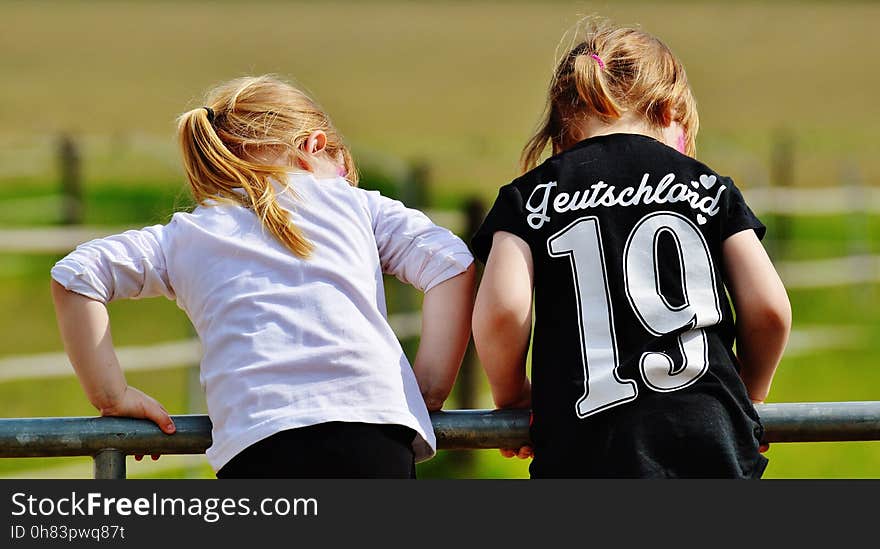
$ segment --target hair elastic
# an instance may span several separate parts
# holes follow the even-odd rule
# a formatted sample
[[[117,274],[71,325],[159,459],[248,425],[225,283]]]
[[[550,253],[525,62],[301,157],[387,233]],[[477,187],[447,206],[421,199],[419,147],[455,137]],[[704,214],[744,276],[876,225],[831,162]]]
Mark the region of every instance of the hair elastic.
[[[215,118],[215,114],[212,108],[205,106],[206,107],[201,107],[206,110],[209,122],[213,124]]]
[[[592,53],[587,55],[597,62],[601,70],[605,70],[606,66],[602,59],[596,54]]]

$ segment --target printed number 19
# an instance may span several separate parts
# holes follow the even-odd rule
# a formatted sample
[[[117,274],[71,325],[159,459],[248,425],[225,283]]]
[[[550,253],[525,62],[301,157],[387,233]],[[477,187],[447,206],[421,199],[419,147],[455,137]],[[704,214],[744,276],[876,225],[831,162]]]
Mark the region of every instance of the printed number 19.
[[[721,316],[711,255],[702,234],[686,217],[670,212],[649,214],[638,222],[628,237],[624,252],[624,284],[630,306],[648,333],[659,336],[686,327],[677,339],[682,358],[680,365],[664,352],[644,352],[640,358],[640,373],[645,384],[653,390],[664,392],[674,391],[692,384],[704,374],[708,366],[708,345],[703,327],[720,323]],[[638,392],[635,381],[622,379],[617,374],[619,363],[612,308],[598,217],[588,216],[577,220],[548,239],[548,253],[554,257],[569,257],[577,300],[582,362],[584,373],[584,393],[576,404],[576,414],[582,418],[636,399]],[[657,251],[658,237],[667,232],[676,244],[678,260],[681,267],[683,306],[672,306],[660,291]]]

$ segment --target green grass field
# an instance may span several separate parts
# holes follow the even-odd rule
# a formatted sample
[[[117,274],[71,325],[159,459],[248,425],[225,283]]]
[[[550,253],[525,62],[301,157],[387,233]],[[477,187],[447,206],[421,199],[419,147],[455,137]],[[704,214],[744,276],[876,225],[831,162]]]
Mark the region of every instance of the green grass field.
[[[427,158],[434,171],[437,194],[477,188],[486,194],[515,175],[518,151],[537,121],[556,50],[562,34],[584,14],[600,13],[626,24],[638,24],[662,37],[684,61],[699,104],[702,124],[699,146],[703,159],[747,185],[766,162],[771,132],[783,126],[795,132],[801,149],[798,183],[816,185],[837,181],[840,160],[853,159],[871,181],[880,176],[880,158],[874,152],[880,126],[873,100],[880,81],[876,59],[879,39],[873,25],[880,15],[880,6],[870,3],[779,3],[721,2],[647,3],[625,2],[323,2],[319,4],[275,2],[51,2],[3,3],[0,24],[0,72],[5,77],[0,93],[0,139],[11,143],[45,139],[64,129],[86,136],[115,136],[121,144],[171,143],[175,115],[200,105],[204,92],[213,84],[238,75],[272,72],[293,78],[316,96],[353,144],[402,158]],[[180,174],[172,156],[126,167],[148,179]],[[96,176],[105,166],[90,166]]]
[[[112,226],[160,223],[189,205],[174,142],[174,119],[180,112],[200,105],[203,93],[213,84],[238,75],[271,72],[293,79],[312,92],[332,115],[373,181],[383,174],[394,180],[408,161],[423,160],[431,167],[430,204],[450,209],[474,194],[492,200],[498,187],[514,177],[520,147],[538,119],[558,40],[582,14],[601,13],[623,23],[636,23],[662,37],[683,59],[700,106],[699,158],[734,178],[746,193],[771,181],[770,159],[776,132],[785,129],[794,137],[796,186],[832,186],[851,170],[868,186],[880,182],[880,121],[874,100],[880,81],[876,58],[880,39],[874,28],[880,5],[868,3],[783,3],[768,5],[747,2],[615,3],[551,2],[326,2],[318,4],[275,2],[70,2],[0,2],[0,227],[54,225],[61,219],[55,144],[62,131],[75,136],[82,152],[86,223]],[[796,331],[828,326],[854,328],[859,336],[843,346],[791,354],[781,364],[769,401],[879,400],[880,380],[874,343],[880,336],[879,288],[872,286],[791,291]],[[47,287],[48,271],[56,256],[0,253],[0,356],[61,350]],[[818,259],[860,251],[880,254],[880,217],[837,215],[792,218],[786,224],[789,241],[776,259]],[[774,444],[767,477],[880,477],[880,443]],[[0,383],[3,417],[93,414],[74,378]],[[119,346],[191,337],[188,321],[172,302],[148,300],[111,305],[114,339]],[[470,467],[448,452],[419,467],[421,476],[527,477],[527,462],[503,459],[496,451],[474,452]],[[182,369],[132,374],[129,381],[159,398],[174,414],[187,412],[187,373]],[[86,461],[66,459],[0,460],[0,475]],[[161,475],[180,476],[192,473],[174,468]],[[480,406],[492,404],[484,391]]]

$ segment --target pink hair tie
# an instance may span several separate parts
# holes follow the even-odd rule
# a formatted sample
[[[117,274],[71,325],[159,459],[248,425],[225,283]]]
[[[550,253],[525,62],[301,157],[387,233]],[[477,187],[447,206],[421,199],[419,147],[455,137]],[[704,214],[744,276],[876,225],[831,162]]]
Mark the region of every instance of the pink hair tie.
[[[601,58],[596,54],[591,54],[588,55],[597,62],[601,70],[605,70],[605,64]]]

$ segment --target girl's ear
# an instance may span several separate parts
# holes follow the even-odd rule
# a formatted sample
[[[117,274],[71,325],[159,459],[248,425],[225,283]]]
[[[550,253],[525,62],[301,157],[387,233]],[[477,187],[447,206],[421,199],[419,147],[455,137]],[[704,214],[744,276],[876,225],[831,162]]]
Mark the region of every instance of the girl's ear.
[[[315,130],[310,133],[302,147],[305,152],[313,155],[319,153],[326,147],[327,141],[327,137],[325,132],[321,130]]]
[[[662,130],[663,143],[675,149],[682,154],[686,154],[687,142],[687,134],[685,130],[677,120],[677,115],[676,110],[670,107],[664,113],[666,122]]]
[[[662,141],[668,146],[674,148],[679,152],[686,155],[687,137],[685,129],[676,121],[674,121],[662,129]]]
[[[679,152],[683,154],[687,154],[687,134],[684,128],[679,128],[678,139],[677,138],[676,148]]]

